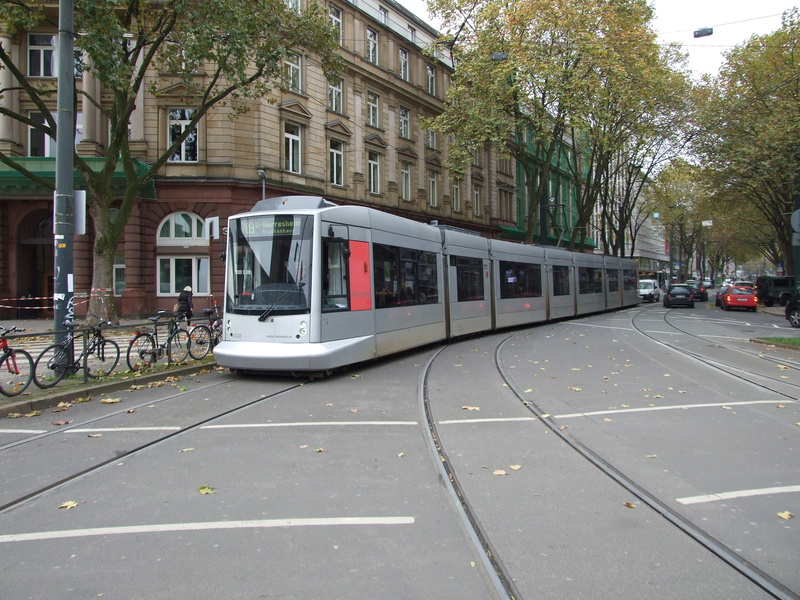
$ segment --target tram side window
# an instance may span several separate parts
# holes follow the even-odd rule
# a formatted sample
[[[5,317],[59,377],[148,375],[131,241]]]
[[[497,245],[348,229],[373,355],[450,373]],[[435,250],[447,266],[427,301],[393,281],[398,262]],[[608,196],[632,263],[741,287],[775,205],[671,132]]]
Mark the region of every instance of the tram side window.
[[[450,264],[456,268],[457,298],[457,302],[470,301],[479,301],[485,299],[483,270],[483,260],[479,258],[473,258],[454,256],[450,256]]]
[[[612,270],[607,270],[606,272],[608,284],[608,292],[619,292],[618,270],[614,269]]]
[[[417,291],[416,289],[417,300],[419,304],[434,304],[439,302],[438,287],[437,262],[437,254],[433,252],[419,251],[418,256]]]
[[[346,241],[329,239],[324,241],[322,248],[323,252],[323,274],[322,311],[340,311],[349,309],[348,268]]]
[[[541,265],[537,264],[520,263],[507,261],[500,261],[499,266],[501,275],[500,290],[500,297],[503,299],[525,297],[541,297],[542,293]]]
[[[585,267],[579,267],[578,271],[579,279],[579,293],[584,294],[603,293],[602,280],[602,270],[597,268]]]
[[[399,247],[373,244],[373,278],[375,293],[375,308],[382,308],[438,302],[436,263],[436,257],[434,253]]]
[[[570,295],[570,267],[555,265],[552,270],[553,280],[553,296],[566,296]]]
[[[637,280],[637,273],[635,270],[625,269],[623,271],[623,291],[634,291],[638,289]]]
[[[399,248],[375,244],[373,244],[373,279],[375,294],[375,308],[383,308],[397,305],[397,295],[399,291],[399,281],[398,254]]]

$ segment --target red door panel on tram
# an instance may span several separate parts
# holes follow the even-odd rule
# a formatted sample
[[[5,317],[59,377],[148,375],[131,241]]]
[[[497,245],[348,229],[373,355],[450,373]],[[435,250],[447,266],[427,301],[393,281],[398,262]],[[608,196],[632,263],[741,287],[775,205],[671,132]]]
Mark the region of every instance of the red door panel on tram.
[[[351,298],[351,310],[372,310],[371,275],[369,243],[351,240],[349,244],[350,253],[349,262],[350,292]]]

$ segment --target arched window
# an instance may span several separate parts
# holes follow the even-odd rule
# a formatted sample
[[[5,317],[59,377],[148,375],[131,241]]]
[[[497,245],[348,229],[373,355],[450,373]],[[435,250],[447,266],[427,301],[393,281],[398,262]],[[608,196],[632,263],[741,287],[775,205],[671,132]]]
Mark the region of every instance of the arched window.
[[[186,286],[191,286],[195,295],[210,295],[210,270],[209,243],[205,221],[197,215],[189,212],[176,212],[167,216],[158,227],[157,242],[158,249],[157,266],[157,288],[159,296],[175,296]]]

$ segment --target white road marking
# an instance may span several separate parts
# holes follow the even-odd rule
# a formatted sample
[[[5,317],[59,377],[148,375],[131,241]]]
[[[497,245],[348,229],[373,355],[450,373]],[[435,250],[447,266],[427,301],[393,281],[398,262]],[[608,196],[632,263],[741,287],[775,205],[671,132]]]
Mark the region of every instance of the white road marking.
[[[516,418],[491,418],[469,419],[443,420],[437,422],[437,424],[467,424],[478,423],[501,422],[533,421],[539,420],[537,417],[520,417]]]
[[[133,431],[177,431],[182,428],[175,426],[143,427],[120,427],[98,428],[77,428],[66,430],[65,433],[88,433],[111,432],[121,432],[121,433]]]
[[[632,327],[622,327],[599,325],[595,324],[591,324],[580,321],[572,321],[568,323],[571,325],[580,325],[588,327],[596,328],[609,329],[629,331],[635,331]]]
[[[0,429],[0,433],[16,433],[33,434],[37,434],[46,433],[48,430],[38,430],[16,429]]]
[[[795,493],[800,492],[800,485],[792,485],[790,486],[785,486],[735,491],[681,498],[676,499],[677,502],[686,505],[710,502],[745,497],[785,493]]]
[[[309,518],[253,520],[183,523],[131,526],[107,527],[54,531],[48,531],[0,535],[0,543],[21,542],[96,536],[137,534],[148,533],[161,533],[179,531],[195,531],[236,529],[349,525],[406,525],[415,523],[415,517],[342,517],[338,518]]]
[[[415,426],[419,423],[412,421],[349,421],[345,422],[300,422],[278,423],[228,424],[210,425],[203,426],[199,429],[261,428],[278,427],[294,427],[317,426],[358,426],[362,425],[375,426],[395,426],[399,425],[406,426]]]
[[[671,410],[680,410],[700,408],[736,406],[762,404],[794,403],[796,401],[788,400],[775,401],[771,400],[727,402],[700,404],[691,404],[620,409],[611,409],[599,411],[553,415],[547,415],[543,416],[558,419],[577,418],[611,414]],[[454,419],[437,421],[437,424],[461,424],[535,421],[539,417],[508,417],[504,418]]]
[[[795,403],[791,400],[783,400],[779,401],[773,400],[762,400],[759,401],[725,402],[701,404],[689,404],[669,406],[662,406],[635,408],[613,409],[589,412],[554,415],[557,419],[586,417],[598,415],[653,411],[670,410],[677,410],[714,407],[751,405],[760,404],[766,404]]]

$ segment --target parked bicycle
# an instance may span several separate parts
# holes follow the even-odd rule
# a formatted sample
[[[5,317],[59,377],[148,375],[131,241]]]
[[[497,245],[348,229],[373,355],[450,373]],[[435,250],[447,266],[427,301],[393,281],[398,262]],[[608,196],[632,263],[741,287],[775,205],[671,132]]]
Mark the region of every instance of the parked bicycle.
[[[10,347],[6,336],[11,333],[25,331],[15,326],[8,328],[0,326],[0,363],[0,391],[3,395],[11,397],[19,395],[27,389],[33,377],[34,365],[31,355],[26,350]]]
[[[128,367],[133,371],[139,371],[154,364],[166,354],[170,363],[179,363],[185,361],[189,354],[189,332],[178,325],[178,318],[173,312],[161,310],[158,315],[148,318],[153,324],[152,331],[139,331],[129,343],[127,354]],[[159,339],[159,329],[166,328],[166,332],[161,335],[167,339],[161,343]],[[168,320],[161,321],[162,317]]]
[[[194,360],[199,360],[205,357],[221,339],[222,329],[222,314],[220,306],[215,305],[213,308],[207,308],[202,310],[209,320],[208,324],[203,323],[197,324],[189,330],[189,354]]]
[[[34,369],[34,382],[39,388],[46,389],[53,387],[64,378],[84,369],[87,376],[93,378],[108,375],[116,368],[120,357],[120,349],[117,342],[103,334],[103,327],[115,327],[110,321],[100,319],[97,315],[91,314],[99,322],[85,330],[86,338],[82,349],[75,355],[76,326],[74,321],[67,321],[63,324],[68,330],[68,335],[62,342],[50,345],[36,359]]]

